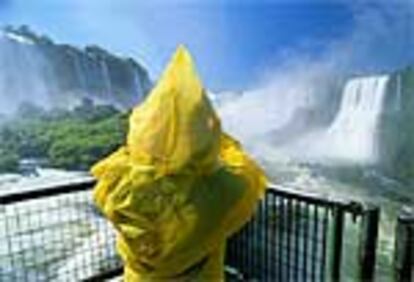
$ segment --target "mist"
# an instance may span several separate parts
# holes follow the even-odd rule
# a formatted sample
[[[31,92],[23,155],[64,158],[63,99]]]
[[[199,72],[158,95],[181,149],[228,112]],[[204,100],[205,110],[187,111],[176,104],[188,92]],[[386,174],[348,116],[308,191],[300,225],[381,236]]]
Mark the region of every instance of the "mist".
[[[11,33],[1,32],[0,37],[0,113],[7,114],[11,114],[18,108],[21,103],[27,102],[45,108],[50,108],[52,93],[56,91],[55,84],[55,78],[48,62],[42,53],[31,40]]]
[[[349,5],[353,12],[353,29],[347,35],[329,42],[319,56],[311,56],[307,50],[308,46],[319,42],[304,42],[301,46],[285,50],[275,65],[268,66],[263,72],[261,83],[227,103],[222,103],[219,107],[225,129],[242,140],[245,146],[261,158],[269,154],[268,148],[275,148],[296,158],[310,160],[321,159],[321,152],[325,150],[337,151],[342,149],[334,146],[321,148],[327,135],[325,131],[331,126],[339,109],[346,82],[355,77],[373,76],[393,72],[414,63],[413,43],[414,33],[414,14],[414,2],[406,1],[352,1]],[[364,155],[360,157],[363,163],[371,159]],[[282,144],[276,141],[284,136]],[[359,158],[350,158],[353,162]]]

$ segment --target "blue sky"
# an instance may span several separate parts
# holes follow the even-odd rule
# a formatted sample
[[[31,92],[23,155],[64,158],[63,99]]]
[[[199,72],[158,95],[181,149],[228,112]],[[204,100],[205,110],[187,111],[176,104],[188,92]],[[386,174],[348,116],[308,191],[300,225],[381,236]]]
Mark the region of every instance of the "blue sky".
[[[152,77],[156,79],[165,64],[178,44],[182,43],[188,46],[195,58],[200,72],[208,88],[215,90],[234,89],[242,89],[253,87],[262,77],[264,70],[278,69],[287,61],[303,57],[309,60],[325,60],[337,57],[357,70],[366,68],[377,69],[395,68],[414,61],[410,50],[412,46],[412,26],[414,15],[409,12],[414,6],[410,0],[347,0],[224,0],[220,1],[192,0],[162,0],[144,1],[122,0],[38,0],[34,1],[20,0],[0,0],[0,24],[26,24],[60,42],[67,42],[82,46],[88,44],[97,44],[111,51],[136,58],[148,68]]]

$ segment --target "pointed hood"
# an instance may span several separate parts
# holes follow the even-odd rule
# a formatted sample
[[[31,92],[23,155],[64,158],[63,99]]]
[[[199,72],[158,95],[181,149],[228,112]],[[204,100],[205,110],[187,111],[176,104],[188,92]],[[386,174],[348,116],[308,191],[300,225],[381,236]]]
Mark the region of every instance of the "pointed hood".
[[[219,120],[206,95],[189,53],[184,47],[180,46],[157,84],[143,104],[134,109],[130,119],[127,143],[132,159],[145,159],[154,164],[165,173],[170,173],[187,166],[203,169],[214,166],[218,156],[221,130]]]

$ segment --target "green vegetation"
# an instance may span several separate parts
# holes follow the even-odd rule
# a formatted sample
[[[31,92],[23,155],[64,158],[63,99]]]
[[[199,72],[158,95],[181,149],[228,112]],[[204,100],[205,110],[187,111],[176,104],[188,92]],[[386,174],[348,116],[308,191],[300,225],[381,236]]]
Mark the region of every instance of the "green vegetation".
[[[86,170],[98,160],[112,152],[124,142],[127,128],[127,113],[121,113],[110,106],[95,106],[86,100],[82,105],[70,111],[57,110],[45,111],[33,105],[25,104],[20,107],[14,118],[0,125],[0,172],[13,172],[17,170],[19,160],[26,158],[37,158],[46,160],[49,166],[59,168],[73,170]]]
[[[8,172],[17,170],[18,166],[18,159],[19,161],[18,155],[13,152],[9,152],[2,150],[0,152],[0,172]]]

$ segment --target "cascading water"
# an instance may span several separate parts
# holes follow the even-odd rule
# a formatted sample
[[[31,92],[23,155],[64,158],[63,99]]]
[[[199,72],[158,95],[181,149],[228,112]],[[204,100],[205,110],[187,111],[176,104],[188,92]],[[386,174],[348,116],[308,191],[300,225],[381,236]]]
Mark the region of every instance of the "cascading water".
[[[80,55],[76,53],[74,54],[73,55],[74,59],[75,69],[76,74],[80,89],[84,90],[87,89],[86,86],[86,80],[85,78],[87,77],[82,67],[81,60],[82,59],[78,56]]]
[[[400,111],[401,109],[402,88],[401,81],[401,74],[398,74],[397,77],[397,85],[396,94],[395,109],[396,111]]]
[[[389,80],[389,76],[384,75],[361,78],[354,78],[347,83],[344,90],[339,111],[331,126],[325,132],[320,153],[323,149],[322,155],[328,159],[340,161],[367,164],[371,164],[377,162],[378,152],[378,143],[377,134],[380,118],[382,112],[387,85]]]
[[[143,91],[142,91],[144,87],[143,86],[139,75],[137,71],[135,71],[133,72],[134,80],[134,84],[136,92],[136,96],[139,102],[140,101],[143,99]]]
[[[96,46],[89,46],[84,49],[65,44],[57,44],[45,37],[38,36],[26,28],[0,28],[0,116],[12,114],[24,103],[28,103],[45,108],[55,108],[70,109],[82,102],[85,97],[100,104],[110,104],[121,109],[129,108],[142,100],[152,84],[144,68],[133,60],[118,57]]]
[[[0,111],[5,112],[13,112],[21,102],[27,101],[29,91],[31,100],[35,105],[48,107],[50,104],[50,94],[53,89],[53,85],[47,77],[49,66],[47,61],[41,53],[33,43],[29,41],[16,36],[12,37],[9,33],[4,33],[0,35],[0,64],[2,67],[0,71],[0,97],[2,102],[0,106]]]
[[[108,67],[106,62],[103,58],[100,62],[101,66],[102,74],[103,79],[107,97],[109,97],[110,99],[112,92],[112,86],[109,73]]]

